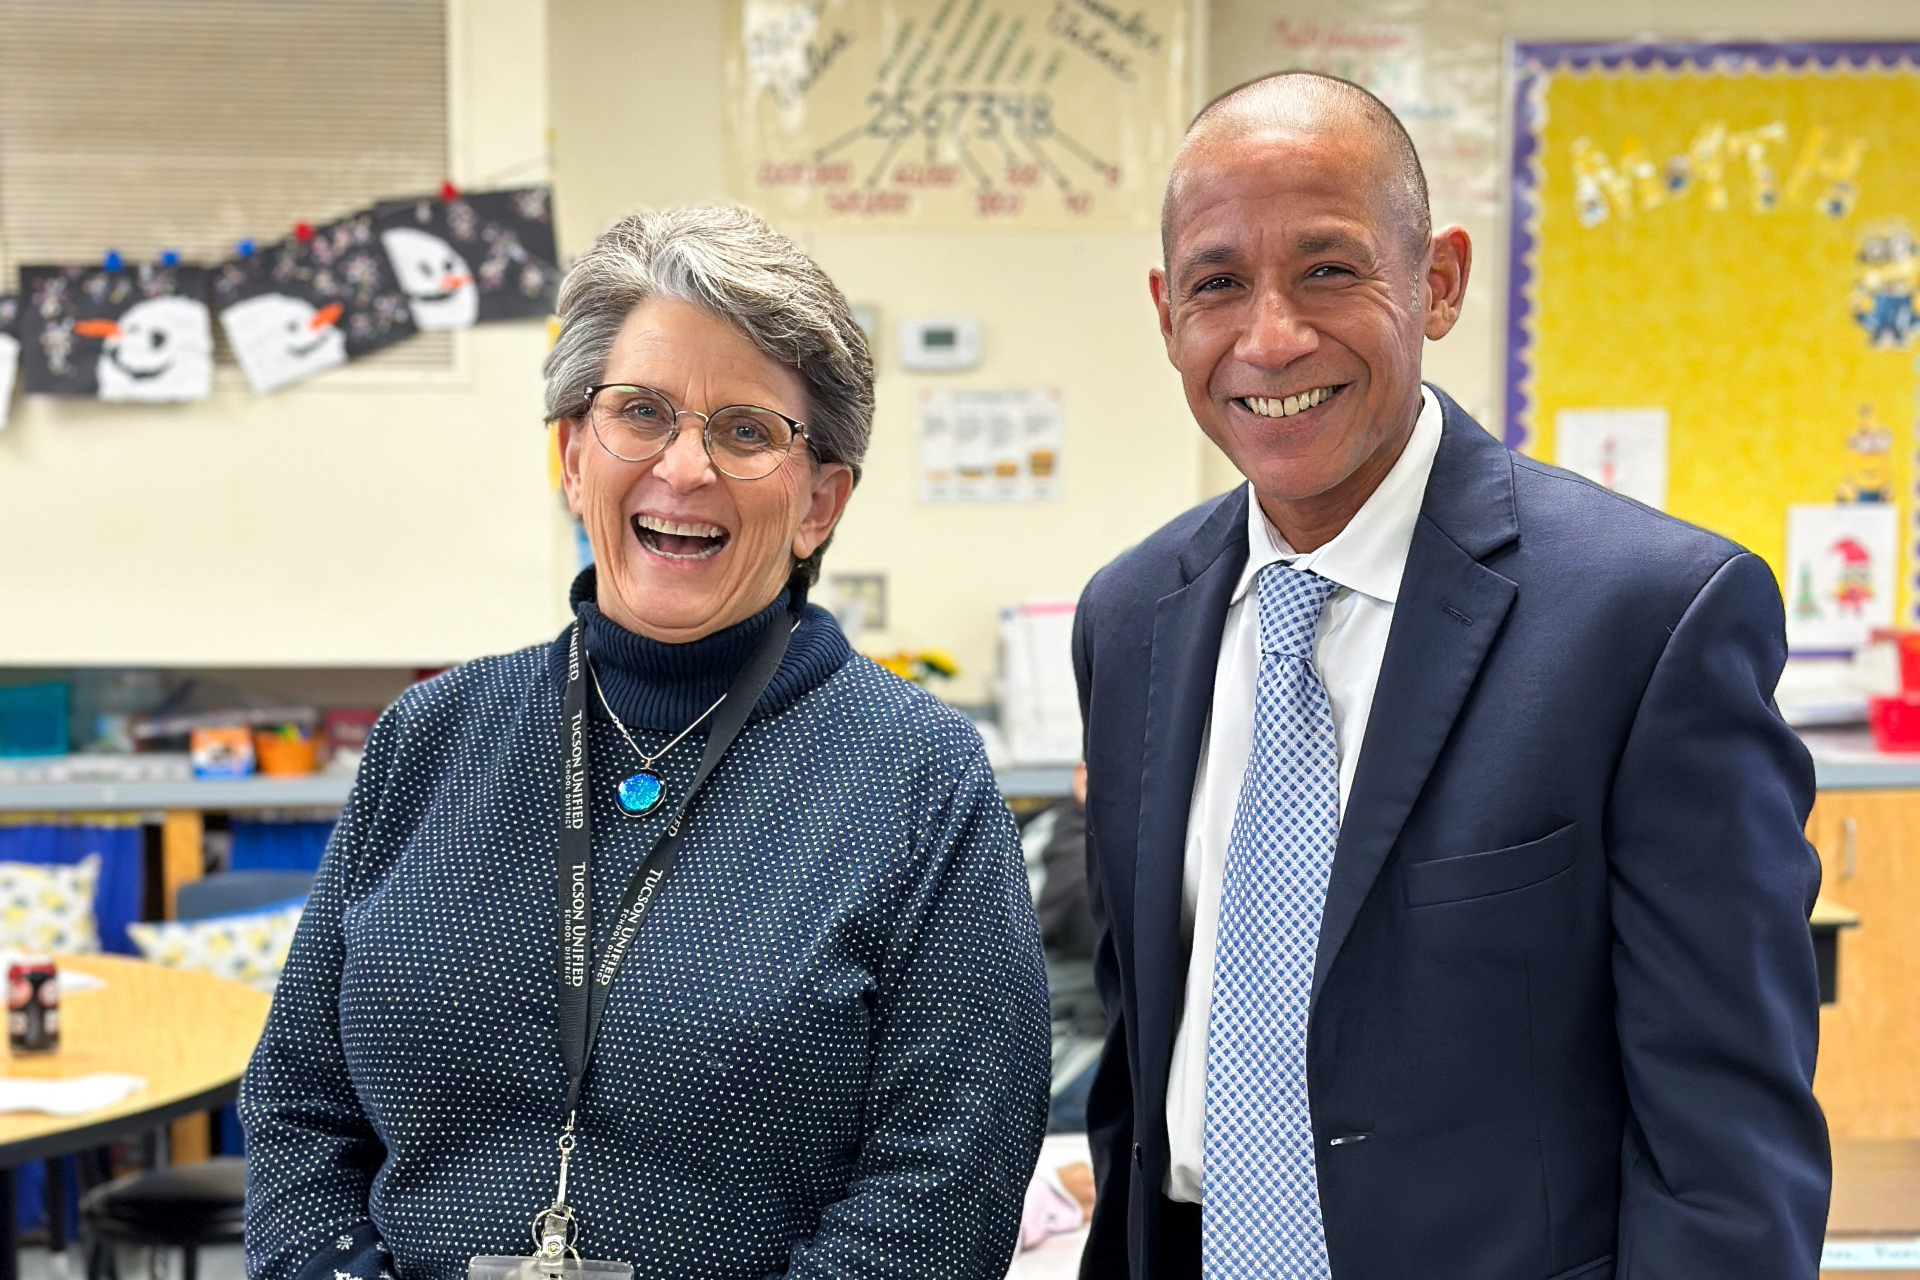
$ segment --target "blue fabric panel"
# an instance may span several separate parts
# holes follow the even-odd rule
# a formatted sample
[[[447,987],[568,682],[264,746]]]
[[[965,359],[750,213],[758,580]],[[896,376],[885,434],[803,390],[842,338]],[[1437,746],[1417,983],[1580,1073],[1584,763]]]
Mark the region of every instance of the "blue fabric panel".
[[[88,825],[77,823],[0,824],[0,860],[45,865],[75,864],[91,852],[101,854],[101,873],[96,893],[95,914],[103,951],[136,955],[137,951],[126,931],[127,924],[140,918],[143,898],[143,870],[142,829],[137,825]]]
[[[143,895],[142,829],[137,825],[92,825],[77,823],[0,824],[0,860],[42,865],[68,865],[96,852],[101,855],[101,871],[95,899],[95,918],[104,951],[132,954],[137,952],[126,932],[127,923],[140,918]],[[46,1183],[44,1162],[33,1161],[16,1168],[16,1221],[20,1229],[39,1229],[46,1225]],[[69,1204],[69,1226],[77,1221],[76,1208]]]
[[[313,871],[317,869],[334,825],[332,821],[280,821],[236,818],[231,822],[232,846],[230,869],[235,871],[275,869]]]
[[[235,1106],[231,1104],[220,1108],[215,1114],[214,1155],[241,1156],[245,1154],[244,1134]]]
[[[45,1218],[47,1182],[44,1163],[34,1160],[15,1169],[15,1197],[17,1229],[21,1231],[39,1229],[45,1225]]]

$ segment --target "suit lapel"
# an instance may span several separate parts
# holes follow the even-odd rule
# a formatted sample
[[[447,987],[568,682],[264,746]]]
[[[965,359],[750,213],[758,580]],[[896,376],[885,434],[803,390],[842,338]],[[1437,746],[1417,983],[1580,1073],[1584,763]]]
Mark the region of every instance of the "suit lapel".
[[[1437,388],[1444,415],[1442,438],[1411,545],[1358,765],[1338,840],[1324,910],[1313,985],[1315,998],[1383,867],[1447,739],[1516,595],[1515,583],[1480,563],[1482,557],[1518,537],[1510,454]]]
[[[1187,967],[1181,929],[1186,837],[1201,741],[1210,709],[1225,615],[1247,554],[1247,492],[1243,486],[1219,505],[1181,554],[1181,567],[1188,584],[1157,601],[1154,617],[1140,791],[1140,812],[1134,892],[1135,978],[1139,1018],[1143,1087],[1149,1097],[1164,1096]]]

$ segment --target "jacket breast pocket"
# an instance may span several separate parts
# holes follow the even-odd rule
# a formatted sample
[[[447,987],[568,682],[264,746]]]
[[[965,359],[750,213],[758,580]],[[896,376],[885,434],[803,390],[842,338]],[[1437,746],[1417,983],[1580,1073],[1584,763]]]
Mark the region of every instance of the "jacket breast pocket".
[[[1520,845],[1484,852],[1406,864],[1403,873],[1407,906],[1418,907],[1475,899],[1525,888],[1549,879],[1571,867],[1577,846],[1578,825],[1570,822],[1544,837]]]

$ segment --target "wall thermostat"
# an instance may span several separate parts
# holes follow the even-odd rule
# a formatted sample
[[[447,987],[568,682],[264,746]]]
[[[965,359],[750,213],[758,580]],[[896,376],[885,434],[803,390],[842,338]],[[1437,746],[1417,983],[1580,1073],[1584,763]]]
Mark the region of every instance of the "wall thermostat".
[[[978,321],[970,318],[922,318],[903,319],[900,329],[901,364],[908,370],[929,372],[967,370],[977,366],[980,359],[980,327]]]

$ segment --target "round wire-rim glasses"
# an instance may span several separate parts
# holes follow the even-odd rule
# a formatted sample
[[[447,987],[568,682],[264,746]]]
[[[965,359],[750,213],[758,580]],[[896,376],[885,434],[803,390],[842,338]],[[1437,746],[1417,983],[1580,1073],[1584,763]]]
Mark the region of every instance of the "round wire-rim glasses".
[[[629,383],[592,384],[583,390],[582,412],[601,447],[617,459],[628,462],[648,461],[664,452],[680,432],[679,419],[686,414],[702,419],[702,445],[713,467],[722,474],[737,480],[756,480],[775,473],[791,453],[795,441],[809,438],[807,425],[776,410],[755,405],[728,405],[707,413],[675,407],[669,397],[655,389]]]

